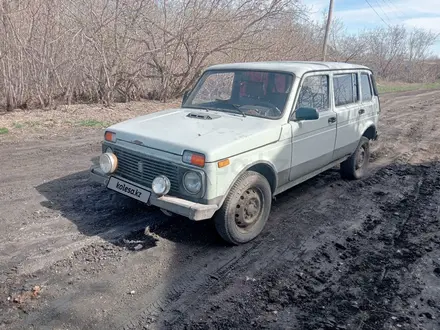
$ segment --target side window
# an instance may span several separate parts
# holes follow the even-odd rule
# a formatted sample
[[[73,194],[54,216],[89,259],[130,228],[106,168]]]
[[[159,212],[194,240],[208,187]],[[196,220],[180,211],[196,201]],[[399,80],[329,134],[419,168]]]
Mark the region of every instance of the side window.
[[[373,88],[374,94],[376,96],[378,96],[379,95],[376,83],[375,78],[373,74],[370,75],[370,76]]]
[[[317,109],[320,112],[325,111],[329,109],[329,77],[326,75],[318,75],[314,76],[306,77],[303,83],[299,96],[296,108],[305,107],[309,107]]]
[[[335,102],[335,106],[340,106],[349,104],[357,102],[359,100],[358,81],[358,77],[356,73],[350,73],[348,74],[338,74],[333,77],[334,86]]]
[[[362,73],[361,76],[361,85],[362,97],[362,101],[371,101],[372,99],[373,94],[372,92],[370,80],[369,75],[365,73]]]

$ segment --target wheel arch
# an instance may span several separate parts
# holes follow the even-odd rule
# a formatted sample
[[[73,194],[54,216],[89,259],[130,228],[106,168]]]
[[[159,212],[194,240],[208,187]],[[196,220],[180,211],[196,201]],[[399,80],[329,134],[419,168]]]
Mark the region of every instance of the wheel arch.
[[[254,171],[261,174],[262,175],[267,179],[271,187],[272,194],[274,193],[277,187],[278,181],[278,177],[274,168],[270,163],[263,162],[259,162],[247,168],[246,171]]]
[[[373,124],[371,124],[364,132],[362,135],[362,136],[366,137],[370,140],[374,140],[376,138],[377,132],[376,126]]]
[[[220,205],[219,206],[223,205],[226,198],[229,194],[232,188],[237,181],[245,172],[250,171],[254,171],[260,174],[265,177],[268,181],[273,195],[278,185],[278,176],[276,171],[274,165],[267,161],[260,160],[253,163],[249,164],[242,169],[234,179],[227,189],[226,193],[223,197]]]

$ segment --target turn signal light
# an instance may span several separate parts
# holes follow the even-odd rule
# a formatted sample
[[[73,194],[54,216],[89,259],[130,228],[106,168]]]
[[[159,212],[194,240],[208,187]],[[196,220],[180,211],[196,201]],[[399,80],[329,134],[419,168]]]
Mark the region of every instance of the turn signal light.
[[[225,159],[218,162],[218,168],[222,168],[228,166],[230,164],[230,160],[229,159]]]

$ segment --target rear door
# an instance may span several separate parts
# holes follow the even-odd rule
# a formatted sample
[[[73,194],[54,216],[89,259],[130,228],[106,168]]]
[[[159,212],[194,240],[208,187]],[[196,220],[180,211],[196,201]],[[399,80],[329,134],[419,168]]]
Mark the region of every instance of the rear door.
[[[336,136],[336,115],[332,110],[330,95],[330,77],[329,73],[316,73],[305,75],[303,78],[295,110],[301,107],[311,107],[317,109],[319,113],[319,119],[315,120],[301,121],[295,121],[294,114],[290,123],[292,130],[293,139],[292,148],[292,165],[289,178],[292,181],[301,177],[330,163],[332,160]]]
[[[360,100],[359,77],[358,72],[354,71],[355,72],[349,72],[333,73],[333,82],[334,108],[337,115],[338,128],[333,159],[339,159],[345,156],[352,154],[358,145],[361,134],[361,118],[365,117],[366,109],[362,109]]]
[[[365,122],[370,119],[375,117],[377,113],[378,101],[374,94],[374,91],[370,73],[366,72],[360,72],[360,84],[361,104],[359,120]]]

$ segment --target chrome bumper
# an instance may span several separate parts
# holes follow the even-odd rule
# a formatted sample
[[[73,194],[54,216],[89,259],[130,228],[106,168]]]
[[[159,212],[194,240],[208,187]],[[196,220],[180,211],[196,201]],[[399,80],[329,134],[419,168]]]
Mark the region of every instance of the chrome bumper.
[[[153,205],[158,207],[183,216],[195,221],[210,219],[218,209],[218,205],[208,205],[196,203],[179,198],[170,196],[164,196],[160,197],[152,193],[149,201],[149,205]],[[107,186],[110,177],[102,172],[98,166],[93,166],[90,171],[90,179],[93,181],[101,184]],[[123,179],[126,181],[130,182],[129,180]]]

